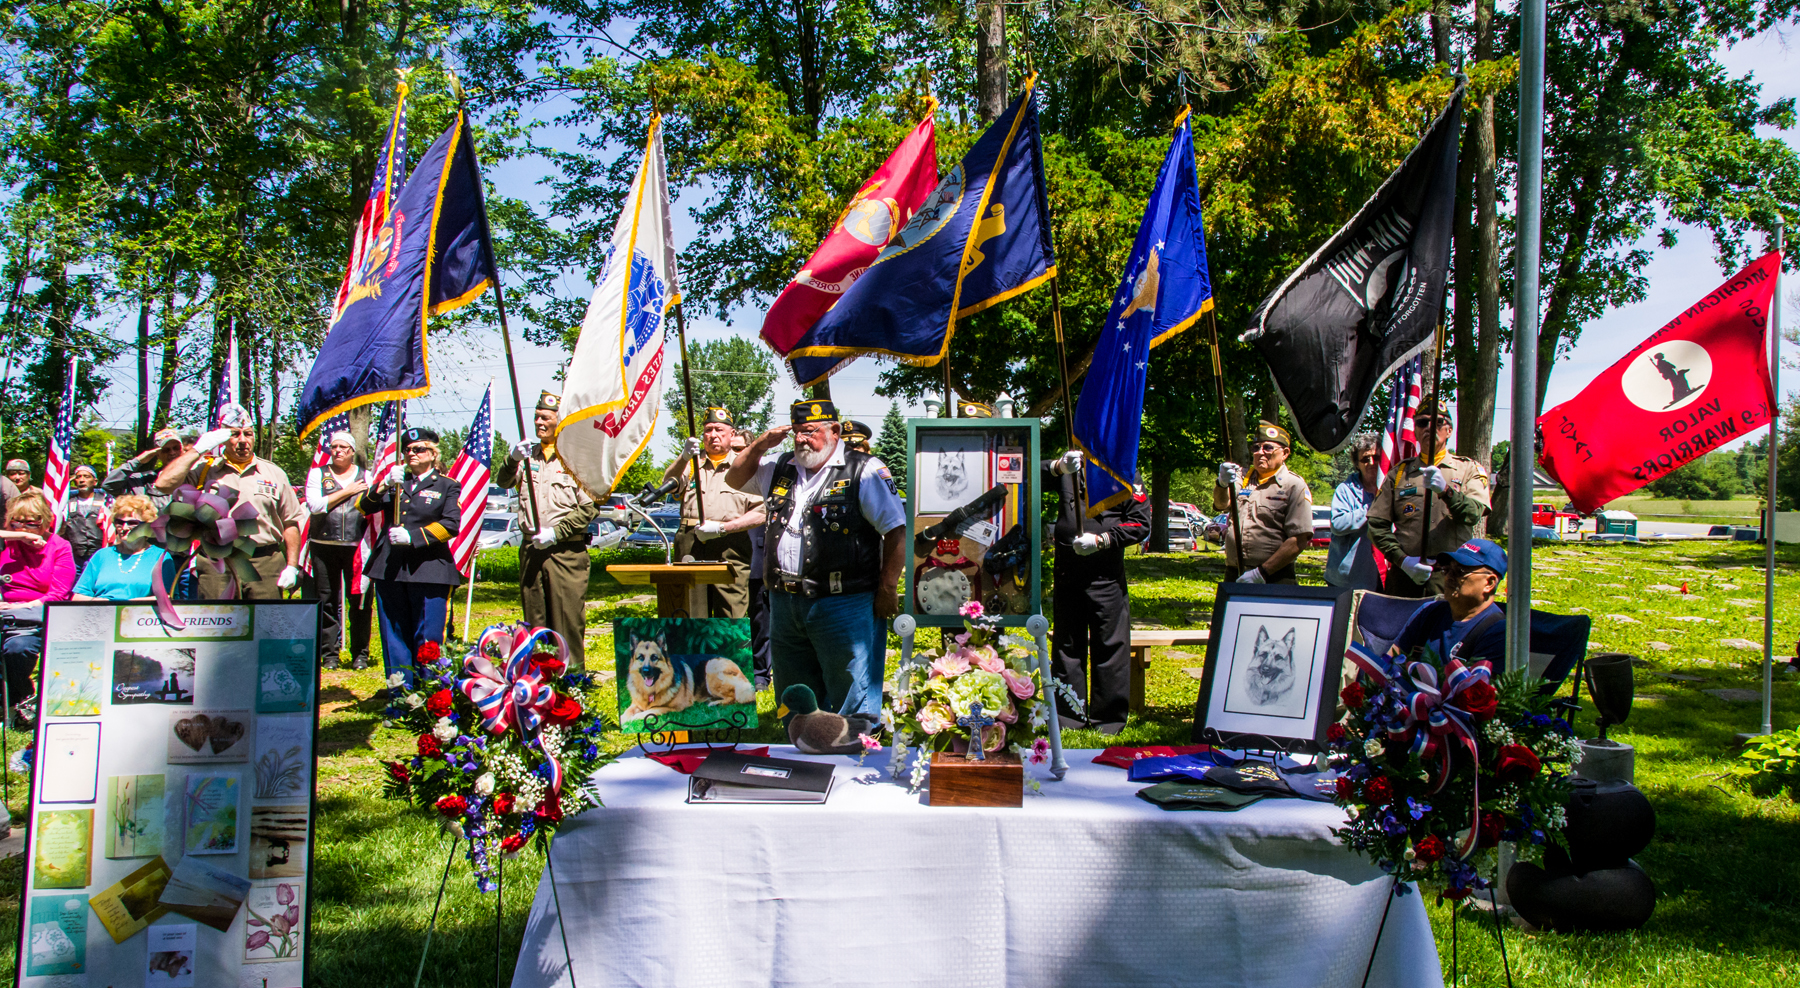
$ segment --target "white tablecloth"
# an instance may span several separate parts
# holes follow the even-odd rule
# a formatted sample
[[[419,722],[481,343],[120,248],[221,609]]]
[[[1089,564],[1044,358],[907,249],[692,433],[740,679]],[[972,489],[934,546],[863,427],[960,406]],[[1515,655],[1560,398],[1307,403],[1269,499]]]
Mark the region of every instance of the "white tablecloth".
[[[1267,799],[1234,812],[1164,811],[1140,799],[1120,768],[1092,764],[1093,751],[1070,751],[1068,779],[1043,782],[1043,795],[1026,794],[1024,808],[932,808],[886,777],[884,751],[859,768],[853,758],[819,759],[839,764],[827,805],[685,805],[686,776],[638,756],[603,768],[593,779],[606,805],[568,822],[553,844],[553,866],[576,977],[570,980],[547,871],[540,882],[513,982],[515,988],[549,986],[687,988],[770,986],[928,986],[934,988],[1216,985],[1220,986],[1359,986],[1390,884],[1386,876],[1334,843],[1328,829],[1344,820],[1333,805],[1290,799]],[[1441,987],[1441,970],[1422,898],[1416,891],[1394,901],[1369,985]]]

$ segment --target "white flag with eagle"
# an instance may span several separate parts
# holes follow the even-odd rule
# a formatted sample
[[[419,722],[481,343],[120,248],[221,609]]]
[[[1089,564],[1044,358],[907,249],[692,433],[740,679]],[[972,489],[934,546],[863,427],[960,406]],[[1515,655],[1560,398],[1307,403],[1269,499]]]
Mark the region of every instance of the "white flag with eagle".
[[[663,386],[667,317],[680,298],[659,116],[652,118],[641,164],[614,231],[609,258],[589,305],[567,373],[561,404],[563,416],[555,437],[556,456],[592,496],[606,496],[652,439]]]

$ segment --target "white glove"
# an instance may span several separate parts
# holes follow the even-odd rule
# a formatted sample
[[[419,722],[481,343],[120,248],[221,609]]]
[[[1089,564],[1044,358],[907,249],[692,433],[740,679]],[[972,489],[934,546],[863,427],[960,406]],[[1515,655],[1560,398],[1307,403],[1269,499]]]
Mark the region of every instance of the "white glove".
[[[700,541],[705,542],[720,537],[724,534],[721,521],[708,521],[698,525],[695,530],[695,534]]]
[[[199,437],[195,444],[195,449],[204,452],[212,450],[223,444],[232,435],[232,429],[220,428],[206,432]]]
[[[686,441],[683,452],[683,458],[694,458],[699,456],[701,452],[701,442],[699,437],[690,436]]]
[[[391,545],[412,545],[412,539],[410,534],[407,529],[401,526],[393,526],[388,531],[388,539]]]
[[[1100,535],[1088,533],[1079,535],[1073,540],[1072,547],[1078,555],[1090,555],[1100,550],[1103,545]]]
[[[1217,479],[1219,486],[1229,489],[1234,488],[1242,477],[1242,468],[1237,463],[1225,462],[1219,465]]]
[[[1069,450],[1051,464],[1051,473],[1056,476],[1063,476],[1075,473],[1081,469],[1083,461],[1083,453],[1078,450]]]
[[[292,589],[297,585],[299,574],[297,567],[289,565],[283,568],[278,577],[277,582],[278,588],[284,590]]]
[[[1434,564],[1415,556],[1407,556],[1402,561],[1401,568],[1415,583],[1423,584],[1429,581],[1433,572]]]
[[[554,527],[541,527],[532,538],[534,544],[540,548],[546,548],[554,544],[557,540]]]
[[[1234,582],[1250,584],[1262,584],[1266,583],[1265,577],[1259,567],[1253,567],[1240,575]]]
[[[510,453],[510,459],[514,461],[522,461],[530,457],[532,442],[529,440],[522,440],[514,445]]]
[[[1422,468],[1421,472],[1424,483],[1430,489],[1437,492],[1446,492],[1448,487],[1448,481],[1440,468],[1428,466]]]

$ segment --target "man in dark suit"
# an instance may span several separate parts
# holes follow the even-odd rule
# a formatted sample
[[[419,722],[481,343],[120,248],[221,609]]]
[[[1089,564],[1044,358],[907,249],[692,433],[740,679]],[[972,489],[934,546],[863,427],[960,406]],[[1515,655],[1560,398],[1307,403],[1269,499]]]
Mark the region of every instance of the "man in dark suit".
[[[1077,717],[1071,709],[1058,709],[1064,727],[1092,727],[1107,735],[1117,734],[1124,726],[1129,712],[1130,608],[1123,559],[1126,547],[1142,542],[1149,534],[1150,514],[1145,498],[1127,492],[1118,504],[1107,506],[1096,518],[1083,517],[1075,483],[1082,466],[1082,453],[1071,450],[1058,459],[1041,463],[1044,489],[1059,494],[1060,509],[1054,532],[1053,671],[1057,678],[1071,685],[1085,705],[1085,716]]]

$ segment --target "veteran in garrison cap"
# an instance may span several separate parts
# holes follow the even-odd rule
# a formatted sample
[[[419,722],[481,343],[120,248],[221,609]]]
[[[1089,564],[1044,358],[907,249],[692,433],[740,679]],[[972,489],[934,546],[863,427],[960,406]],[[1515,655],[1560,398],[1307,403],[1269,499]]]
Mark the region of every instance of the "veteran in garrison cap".
[[[413,680],[415,661],[428,641],[441,649],[446,627],[449,596],[461,579],[449,543],[465,523],[461,516],[460,483],[439,470],[439,435],[429,428],[409,427],[400,432],[398,443],[405,465],[404,477],[392,476],[381,488],[363,493],[357,506],[366,514],[384,513],[389,527],[376,533],[374,551],[365,568],[374,583],[382,637],[384,668],[390,678],[398,673],[409,687]]]
[[[1247,474],[1239,464],[1228,462],[1220,464],[1213,499],[1214,511],[1228,511],[1225,544],[1228,578],[1247,583],[1298,583],[1294,562],[1312,538],[1312,499],[1307,483],[1285,467],[1293,444],[1286,428],[1262,420],[1250,438],[1250,469]],[[1236,502],[1235,514],[1230,511],[1234,495]]]
[[[1382,481],[1382,486],[1368,512],[1368,526],[1373,544],[1386,556],[1389,566],[1383,592],[1389,595],[1419,597],[1442,591],[1442,579],[1434,577],[1432,560],[1467,543],[1492,504],[1489,473],[1476,461],[1448,452],[1453,427],[1447,408],[1435,398],[1422,404],[1414,422],[1422,437],[1436,434],[1436,452],[1429,463],[1424,455],[1403,460]],[[1429,525],[1426,519],[1427,490],[1430,494]],[[1430,439],[1421,439],[1428,452]]]
[[[528,624],[550,628],[563,638],[569,649],[571,669],[585,670],[585,596],[589,580],[588,525],[598,514],[598,506],[557,458],[553,440],[560,417],[560,395],[543,390],[536,405],[533,424],[536,440],[521,440],[493,476],[496,485],[517,488],[517,519],[524,538],[520,553],[520,588],[523,617]]]
[[[696,617],[741,618],[749,616],[752,545],[749,530],[764,523],[763,498],[731,487],[724,479],[731,466],[735,419],[729,410],[722,407],[707,407],[702,417],[701,436],[688,438],[684,451],[665,469],[665,480],[683,480],[681,531],[674,542],[677,558],[726,562],[732,574],[731,583],[699,585],[690,591],[689,615]],[[692,475],[697,462],[699,471],[697,481]]]

